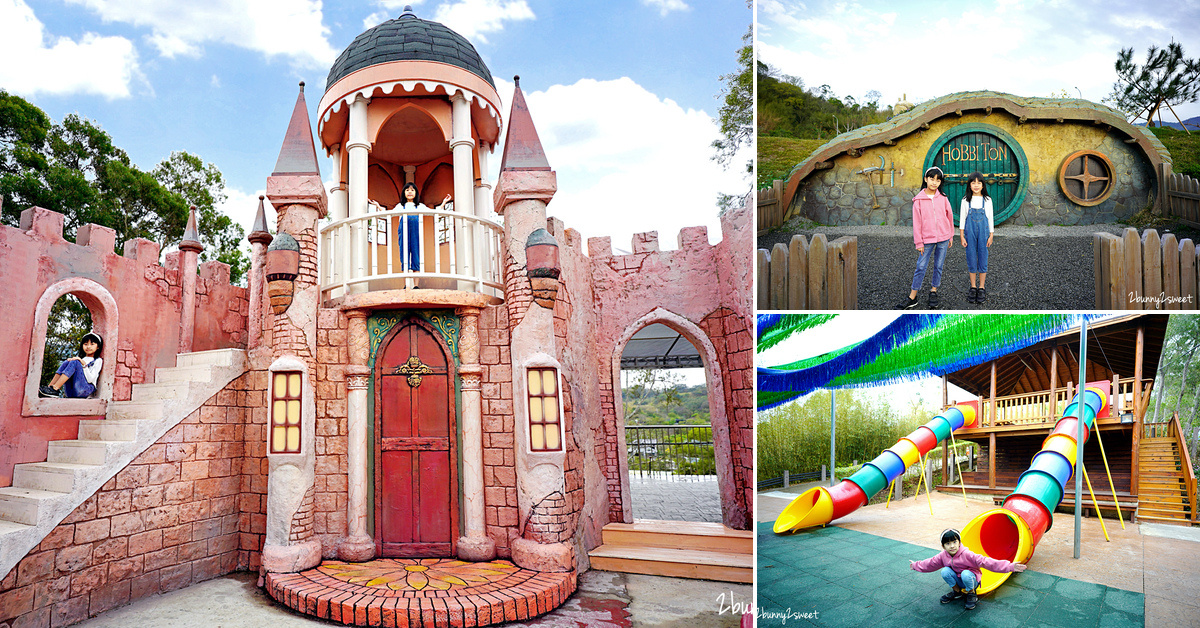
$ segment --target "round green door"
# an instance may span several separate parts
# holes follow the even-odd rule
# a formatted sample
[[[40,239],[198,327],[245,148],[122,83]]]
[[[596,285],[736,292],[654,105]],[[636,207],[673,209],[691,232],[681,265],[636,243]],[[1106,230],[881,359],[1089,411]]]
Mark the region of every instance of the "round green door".
[[[978,171],[984,175],[988,193],[993,203],[995,224],[1000,224],[1017,212],[1023,200],[1028,183],[1028,164],[1022,149],[1013,137],[1004,131],[991,125],[975,123],[954,126],[935,141],[926,157],[924,171],[936,165],[945,173],[944,190],[951,201],[957,226],[960,203],[966,192],[966,180],[971,173]]]

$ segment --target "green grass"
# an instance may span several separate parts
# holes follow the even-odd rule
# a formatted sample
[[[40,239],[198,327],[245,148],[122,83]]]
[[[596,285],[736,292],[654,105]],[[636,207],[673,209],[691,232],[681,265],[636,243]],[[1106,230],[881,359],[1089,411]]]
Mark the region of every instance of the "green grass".
[[[758,140],[758,168],[757,183],[759,188],[770,187],[774,179],[785,179],[792,169],[828,140],[800,139],[760,136]]]
[[[1166,127],[1158,127],[1150,129],[1171,153],[1173,160],[1173,172],[1182,173],[1200,179],[1200,131],[1193,130],[1190,134],[1186,132]]]

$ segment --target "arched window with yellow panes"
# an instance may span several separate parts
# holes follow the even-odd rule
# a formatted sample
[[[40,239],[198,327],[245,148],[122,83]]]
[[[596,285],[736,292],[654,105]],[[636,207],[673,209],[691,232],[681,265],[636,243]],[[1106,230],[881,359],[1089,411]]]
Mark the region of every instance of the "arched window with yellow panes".
[[[528,368],[527,373],[530,451],[562,451],[562,435],[560,415],[559,390],[557,368]]]
[[[271,413],[270,453],[301,453],[301,398],[302,378],[300,372],[274,372],[273,377]]]

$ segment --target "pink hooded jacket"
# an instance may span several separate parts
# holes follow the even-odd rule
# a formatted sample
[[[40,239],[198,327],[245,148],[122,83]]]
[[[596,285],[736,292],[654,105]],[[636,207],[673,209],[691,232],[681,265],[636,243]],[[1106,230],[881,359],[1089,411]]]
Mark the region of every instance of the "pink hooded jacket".
[[[939,192],[931,199],[923,188],[913,198],[913,231],[915,247],[949,240],[953,234],[953,217],[951,204],[945,195]]]
[[[948,566],[958,574],[965,570],[969,570],[975,575],[977,584],[982,581],[981,568],[985,568],[993,572],[1005,573],[1014,571],[1014,563],[1004,560],[995,559],[979,555],[960,545],[959,551],[952,557],[944,550],[932,558],[915,562],[912,566],[913,570],[924,573],[934,572]]]

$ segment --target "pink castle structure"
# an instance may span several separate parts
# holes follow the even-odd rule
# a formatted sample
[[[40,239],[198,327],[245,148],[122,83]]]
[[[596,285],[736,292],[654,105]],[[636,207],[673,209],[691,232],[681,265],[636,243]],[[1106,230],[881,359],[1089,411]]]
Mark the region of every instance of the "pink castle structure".
[[[277,233],[269,234],[263,200],[253,232],[249,289],[231,286],[226,265],[196,262],[200,246],[194,225],[162,266],[156,244],[135,239],[117,256],[112,229],[85,224],[74,243],[63,240],[63,216],[36,207],[24,211],[20,228],[0,227],[0,276],[17,278],[0,306],[9,337],[0,354],[10,367],[0,391],[0,626],[64,626],[133,600],[238,570],[258,571],[269,596],[295,610],[348,624],[484,626],[550,612],[574,593],[577,575],[592,567],[749,581],[752,454],[751,224],[748,206],[722,216],[722,241],[711,246],[703,226],[681,231],[677,251],[660,251],[655,233],[638,234],[630,255],[614,255],[608,238],[591,238],[584,253],[580,235],[546,214],[557,185],[518,83],[509,112],[499,180],[488,181],[488,163],[504,123],[492,76],[470,43],[446,27],[406,13],[359,35],[332,67],[319,107],[314,141],[302,85],[266,195],[277,216]],[[622,354],[637,331],[663,324],[693,345],[706,373],[723,525],[673,530],[670,523],[633,522],[619,378]],[[91,399],[44,399],[37,396],[50,305],[65,293],[82,299],[106,345],[97,394]],[[641,529],[671,539],[653,561],[620,555],[618,538]],[[318,167],[317,148],[333,158],[333,189],[326,193]],[[409,182],[418,188],[422,205],[402,205]],[[679,550],[697,544],[720,552]]]

